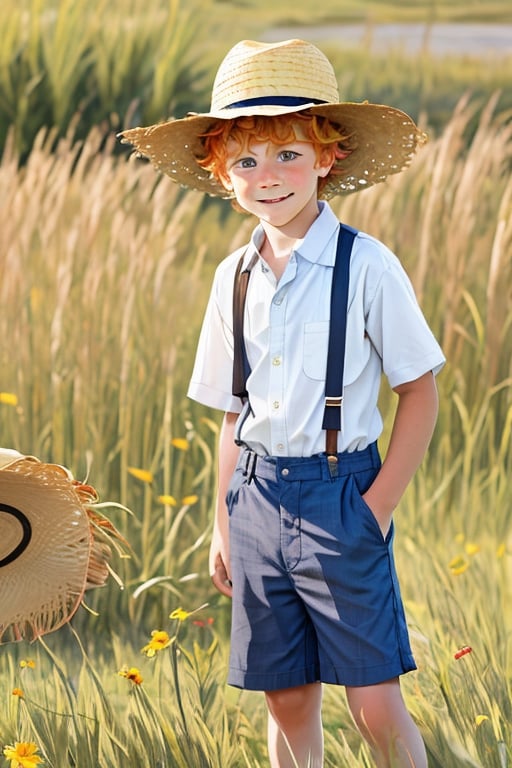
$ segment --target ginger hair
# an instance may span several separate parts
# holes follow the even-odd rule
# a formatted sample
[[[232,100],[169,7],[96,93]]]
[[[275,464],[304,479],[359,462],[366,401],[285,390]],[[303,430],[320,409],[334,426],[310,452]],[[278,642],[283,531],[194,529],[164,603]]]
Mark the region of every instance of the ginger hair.
[[[339,127],[324,117],[304,112],[273,116],[245,116],[216,122],[202,137],[205,152],[205,156],[197,160],[198,164],[210,172],[217,181],[225,186],[227,159],[227,148],[228,140],[237,142],[243,150],[252,142],[262,142],[269,141],[278,145],[284,145],[297,140],[294,127],[299,122],[302,132],[313,145],[318,161],[325,158],[327,152],[334,165],[327,176],[319,179],[318,188],[319,195],[331,176],[340,172],[337,165],[352,152],[348,144],[348,137],[342,133]]]

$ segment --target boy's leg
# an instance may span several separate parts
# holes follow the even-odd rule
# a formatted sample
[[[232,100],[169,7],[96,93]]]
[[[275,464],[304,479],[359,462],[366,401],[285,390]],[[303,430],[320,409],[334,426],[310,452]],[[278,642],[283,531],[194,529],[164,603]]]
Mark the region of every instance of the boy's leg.
[[[323,768],[323,739],[321,714],[322,696],[322,688],[320,682],[296,687],[268,692],[265,694],[269,713],[268,736],[268,747],[271,768]]]
[[[370,746],[378,768],[427,768],[427,759],[425,747],[419,731],[406,708],[401,694],[399,680],[397,678],[376,685],[346,688],[348,704],[358,728]]]

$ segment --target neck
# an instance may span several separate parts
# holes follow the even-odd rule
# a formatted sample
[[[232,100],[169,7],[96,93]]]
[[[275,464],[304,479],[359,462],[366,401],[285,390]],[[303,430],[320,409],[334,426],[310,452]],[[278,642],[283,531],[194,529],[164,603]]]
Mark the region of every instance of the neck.
[[[266,237],[260,249],[261,256],[263,257],[274,274],[277,280],[279,280],[286,268],[292,251],[300,238],[287,237],[280,232],[277,237],[275,232],[268,233],[265,226]]]

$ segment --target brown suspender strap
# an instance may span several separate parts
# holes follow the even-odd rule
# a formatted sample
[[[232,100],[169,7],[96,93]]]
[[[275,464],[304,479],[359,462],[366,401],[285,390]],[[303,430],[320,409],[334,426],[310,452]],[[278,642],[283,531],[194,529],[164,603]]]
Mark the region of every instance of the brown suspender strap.
[[[238,262],[234,280],[233,301],[233,327],[234,349],[232,391],[233,395],[245,401],[248,396],[246,384],[250,372],[250,368],[247,357],[244,340],[244,310],[250,273],[258,257],[256,253],[246,268],[242,270],[245,252]]]

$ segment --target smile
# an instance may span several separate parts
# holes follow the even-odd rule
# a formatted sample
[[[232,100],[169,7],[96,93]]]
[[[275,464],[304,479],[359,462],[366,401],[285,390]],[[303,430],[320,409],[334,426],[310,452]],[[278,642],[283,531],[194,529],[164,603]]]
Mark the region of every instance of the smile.
[[[285,200],[290,198],[293,194],[294,193],[290,193],[290,194],[282,196],[278,198],[268,199],[262,199],[258,200],[259,203],[268,204],[274,204],[279,203]]]

